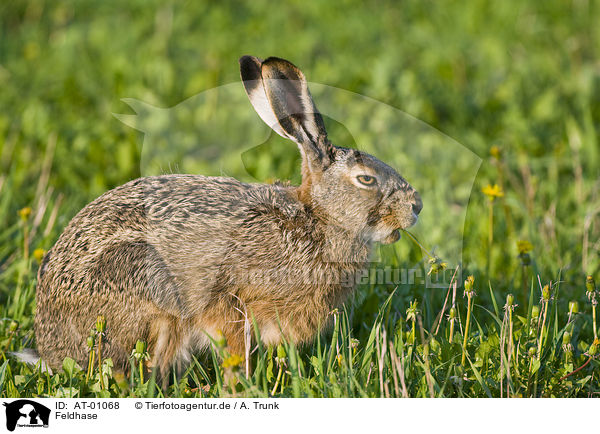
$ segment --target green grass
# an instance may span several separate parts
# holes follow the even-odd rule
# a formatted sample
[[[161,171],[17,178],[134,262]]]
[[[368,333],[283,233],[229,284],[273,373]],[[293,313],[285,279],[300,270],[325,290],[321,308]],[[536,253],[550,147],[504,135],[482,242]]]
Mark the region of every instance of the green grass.
[[[0,397],[53,396],[366,396],[457,397],[542,396],[597,396],[600,390],[594,320],[585,282],[588,274],[600,282],[600,27],[600,8],[597,2],[421,2],[292,2],[276,7],[259,0],[241,6],[223,2],[207,5],[173,2],[46,2],[7,1],[0,9],[0,227]],[[237,58],[244,54],[284,56],[300,66],[310,80],[353,92],[314,85],[313,94],[326,119],[333,143],[356,145],[395,165],[423,195],[425,207],[414,233],[423,247],[442,258],[429,264],[429,256],[406,235],[398,244],[377,249],[374,268],[418,269],[423,276],[447,261],[447,286],[433,289],[422,283],[365,283],[343,309],[333,313],[335,326],[299,349],[289,343],[279,348],[258,347],[252,356],[250,376],[222,342],[210,354],[201,354],[162,391],[151,376],[141,383],[136,361],[126,379],[113,377],[108,360],[103,364],[103,389],[97,368],[90,374],[67,358],[62,371],[50,376],[9,357],[9,352],[34,346],[35,285],[40,249],[48,250],[75,213],[98,195],[137,176],[168,170],[215,174],[222,170],[241,179],[298,178],[297,155],[293,145],[269,134],[246,100],[238,82]],[[194,152],[194,145],[207,141],[230,151],[212,160]],[[135,110],[120,99],[133,98],[158,107],[176,107],[168,112]],[[463,282],[469,274],[475,276],[468,334],[466,330],[468,305]],[[488,185],[499,185],[505,194],[492,201],[482,191]],[[130,127],[133,117],[117,119],[112,113],[135,114],[141,132]],[[455,292],[448,278],[460,263],[460,274]],[[532,251],[519,253],[518,240],[530,241]],[[18,213],[30,206],[29,217]]]

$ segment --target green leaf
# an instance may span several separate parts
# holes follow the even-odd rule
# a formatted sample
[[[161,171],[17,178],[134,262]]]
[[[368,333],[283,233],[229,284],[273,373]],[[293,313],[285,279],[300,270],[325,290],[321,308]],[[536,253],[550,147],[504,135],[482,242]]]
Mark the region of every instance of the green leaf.
[[[583,386],[591,380],[592,376],[593,375],[589,375],[581,379],[576,381],[576,382],[579,386]]]
[[[320,364],[319,359],[315,356],[311,356],[310,360],[311,362],[311,364],[314,369],[316,375],[318,376],[322,375],[322,368]]]
[[[65,398],[78,397],[79,391],[79,389],[75,387],[69,387],[59,386],[54,396],[54,397],[59,398]]]
[[[15,375],[14,378],[14,382],[15,386],[18,386],[22,384],[26,383],[26,377],[23,375]]]
[[[76,361],[69,357],[67,357],[63,360],[63,364],[62,364],[64,372],[68,375],[69,378],[72,378],[74,374],[78,373],[77,372],[81,371],[81,367],[76,363]]]
[[[488,387],[484,381],[481,375],[477,369],[471,361],[471,360],[467,355],[467,359],[479,384],[480,384],[483,389],[488,397],[491,398],[492,396],[490,391]]]
[[[361,366],[361,371],[365,372],[364,371],[370,366],[371,358],[375,350],[375,343],[376,331],[383,319],[383,313],[386,309],[392,298],[395,293],[396,289],[393,290],[379,310],[379,311],[373,326],[371,329],[367,343],[364,352],[362,359]]]
[[[4,385],[6,377],[6,371],[8,364],[8,360],[3,361],[5,362],[0,367],[0,392],[3,392],[4,390]]]
[[[490,296],[493,306],[496,317],[500,317],[500,315],[494,292],[491,285],[491,281],[488,281]]]

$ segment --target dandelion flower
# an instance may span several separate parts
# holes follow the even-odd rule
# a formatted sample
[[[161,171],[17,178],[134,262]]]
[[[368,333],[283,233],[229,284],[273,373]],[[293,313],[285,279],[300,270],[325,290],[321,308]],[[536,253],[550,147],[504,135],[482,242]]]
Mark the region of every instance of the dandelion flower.
[[[518,241],[517,242],[517,248],[520,255],[523,255],[528,253],[532,251],[533,250],[533,246],[529,241],[525,240],[520,240]]]
[[[500,147],[496,145],[495,145],[490,148],[490,155],[495,158],[498,159],[500,158],[502,151]]]
[[[45,254],[45,250],[41,248],[38,248],[34,250],[33,255],[35,259],[40,264]]]
[[[18,212],[19,217],[24,221],[28,220],[29,216],[31,215],[32,211],[31,207],[25,207],[21,209]]]
[[[497,184],[491,185],[489,184],[481,190],[487,196],[490,201],[494,201],[496,198],[503,197],[504,193],[501,188]]]
[[[239,366],[244,362],[244,358],[241,356],[237,354],[232,354],[224,359],[222,364],[223,368],[227,369],[231,369],[235,368]]]

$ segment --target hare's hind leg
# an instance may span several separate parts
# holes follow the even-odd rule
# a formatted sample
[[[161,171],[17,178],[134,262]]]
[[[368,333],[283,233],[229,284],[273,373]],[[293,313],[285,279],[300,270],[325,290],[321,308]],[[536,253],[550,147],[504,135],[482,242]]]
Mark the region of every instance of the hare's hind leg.
[[[170,370],[177,360],[178,353],[180,352],[182,344],[182,327],[181,320],[174,316],[167,314],[163,314],[153,319],[150,324],[149,343],[148,347],[150,355],[149,368],[158,370],[158,376],[164,390],[168,386]]]

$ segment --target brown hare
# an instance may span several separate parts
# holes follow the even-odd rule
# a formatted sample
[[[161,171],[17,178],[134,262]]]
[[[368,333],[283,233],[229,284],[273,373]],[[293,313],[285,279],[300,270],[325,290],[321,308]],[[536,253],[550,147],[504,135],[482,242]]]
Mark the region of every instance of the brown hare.
[[[254,318],[264,344],[277,344],[284,337],[298,343],[309,341],[326,324],[331,310],[343,303],[356,286],[356,276],[365,268],[374,242],[392,243],[400,239],[399,230],[413,226],[423,205],[419,195],[396,171],[373,156],[357,150],[334,146],[328,139],[323,120],[313,102],[303,73],[288,61],[272,57],[264,61],[250,55],[240,58],[241,77],[250,101],[262,119],[277,133],[296,142],[302,156],[302,184],[298,186],[247,184],[231,178],[190,175],[168,175],[139,178],[103,194],[76,215],[43,260],[38,275],[35,333],[39,355],[48,366],[59,367],[67,355],[85,365],[87,356],[86,338],[100,314],[106,316],[106,334],[103,346],[103,357],[111,357],[116,368],[125,369],[137,339],[147,340],[152,364],[164,376],[173,365],[182,366],[192,354],[210,345],[210,338],[222,333],[232,353],[245,354],[245,318]]]

